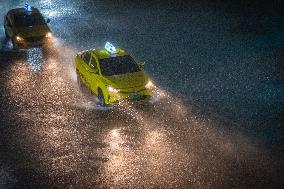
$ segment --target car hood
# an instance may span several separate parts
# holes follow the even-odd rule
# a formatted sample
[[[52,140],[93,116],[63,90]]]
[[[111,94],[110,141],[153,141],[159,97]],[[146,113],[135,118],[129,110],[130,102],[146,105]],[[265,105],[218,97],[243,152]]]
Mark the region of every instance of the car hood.
[[[109,82],[110,86],[112,86],[116,88],[121,89],[131,88],[145,86],[148,80],[148,77],[145,72],[141,71],[139,72],[129,73],[120,75],[108,76],[106,77]]]
[[[15,29],[15,33],[21,37],[26,38],[33,37],[37,37],[46,35],[46,33],[50,32],[50,30],[48,26],[46,25],[38,25],[40,26],[25,27],[17,28]]]

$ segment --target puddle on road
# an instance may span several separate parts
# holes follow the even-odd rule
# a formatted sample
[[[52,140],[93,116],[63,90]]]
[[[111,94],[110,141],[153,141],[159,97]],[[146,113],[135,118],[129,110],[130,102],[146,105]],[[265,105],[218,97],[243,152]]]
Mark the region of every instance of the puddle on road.
[[[44,170],[51,179],[59,175],[63,180],[57,181],[69,186],[102,186],[111,187],[150,188],[156,186],[161,186],[165,188],[171,188],[181,186],[212,186],[215,180],[221,177],[230,180],[235,176],[230,169],[230,165],[223,165],[223,158],[229,158],[232,162],[239,161],[235,157],[241,147],[245,154],[239,157],[241,161],[250,156],[254,157],[261,152],[243,135],[227,136],[214,127],[214,120],[198,120],[192,112],[190,107],[181,100],[168,92],[158,87],[148,107],[140,108],[129,102],[123,102],[112,108],[104,108],[97,105],[97,98],[92,95],[83,94],[77,85],[77,78],[73,63],[76,50],[63,44],[60,40],[56,39],[55,47],[46,53],[36,49],[28,50],[25,55],[16,60],[9,70],[7,83],[11,104],[15,104],[18,108],[15,114],[22,121],[20,145],[28,146],[27,152],[41,163],[38,171]],[[68,180],[71,174],[72,181]]]

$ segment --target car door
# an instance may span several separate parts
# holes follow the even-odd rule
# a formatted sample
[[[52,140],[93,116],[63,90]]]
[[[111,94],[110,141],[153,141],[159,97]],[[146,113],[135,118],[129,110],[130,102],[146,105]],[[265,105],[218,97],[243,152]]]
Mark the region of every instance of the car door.
[[[89,85],[90,81],[89,82],[90,78],[90,73],[89,75],[90,69],[89,64],[91,56],[92,55],[88,52],[83,52],[85,53],[82,53],[81,57],[81,61],[82,61],[80,65],[81,65],[81,67],[79,71],[80,71],[81,77],[85,84],[88,85]]]
[[[100,80],[99,71],[96,58],[93,56],[91,56],[91,59],[89,64],[90,68],[89,72],[90,78],[90,87],[92,91],[96,94],[97,94],[97,90],[100,82],[101,82]]]

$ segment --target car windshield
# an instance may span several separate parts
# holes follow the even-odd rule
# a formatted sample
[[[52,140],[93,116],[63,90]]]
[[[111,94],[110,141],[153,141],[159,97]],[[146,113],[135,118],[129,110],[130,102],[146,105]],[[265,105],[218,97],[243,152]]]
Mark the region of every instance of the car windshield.
[[[38,13],[34,13],[30,15],[26,14],[21,14],[15,15],[14,20],[15,26],[18,27],[26,27],[33,26],[44,25],[45,23],[45,21],[42,15]]]
[[[102,75],[107,76],[117,75],[141,71],[141,70],[134,60],[130,55],[126,55],[126,56],[113,57],[109,58],[100,59],[100,64]]]

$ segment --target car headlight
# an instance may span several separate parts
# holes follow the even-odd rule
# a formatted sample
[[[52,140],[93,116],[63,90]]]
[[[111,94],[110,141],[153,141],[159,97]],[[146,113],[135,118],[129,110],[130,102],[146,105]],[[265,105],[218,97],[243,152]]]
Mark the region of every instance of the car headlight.
[[[148,82],[145,86],[146,88],[151,89],[155,87],[155,85],[151,82],[153,81],[148,81]]]
[[[110,92],[117,93],[121,90],[113,88],[109,86],[107,86],[107,90]]]
[[[50,38],[52,38],[52,34],[53,33],[49,32],[45,35],[45,37]]]
[[[16,40],[19,42],[24,41],[24,39],[22,37],[18,36],[16,36]]]

